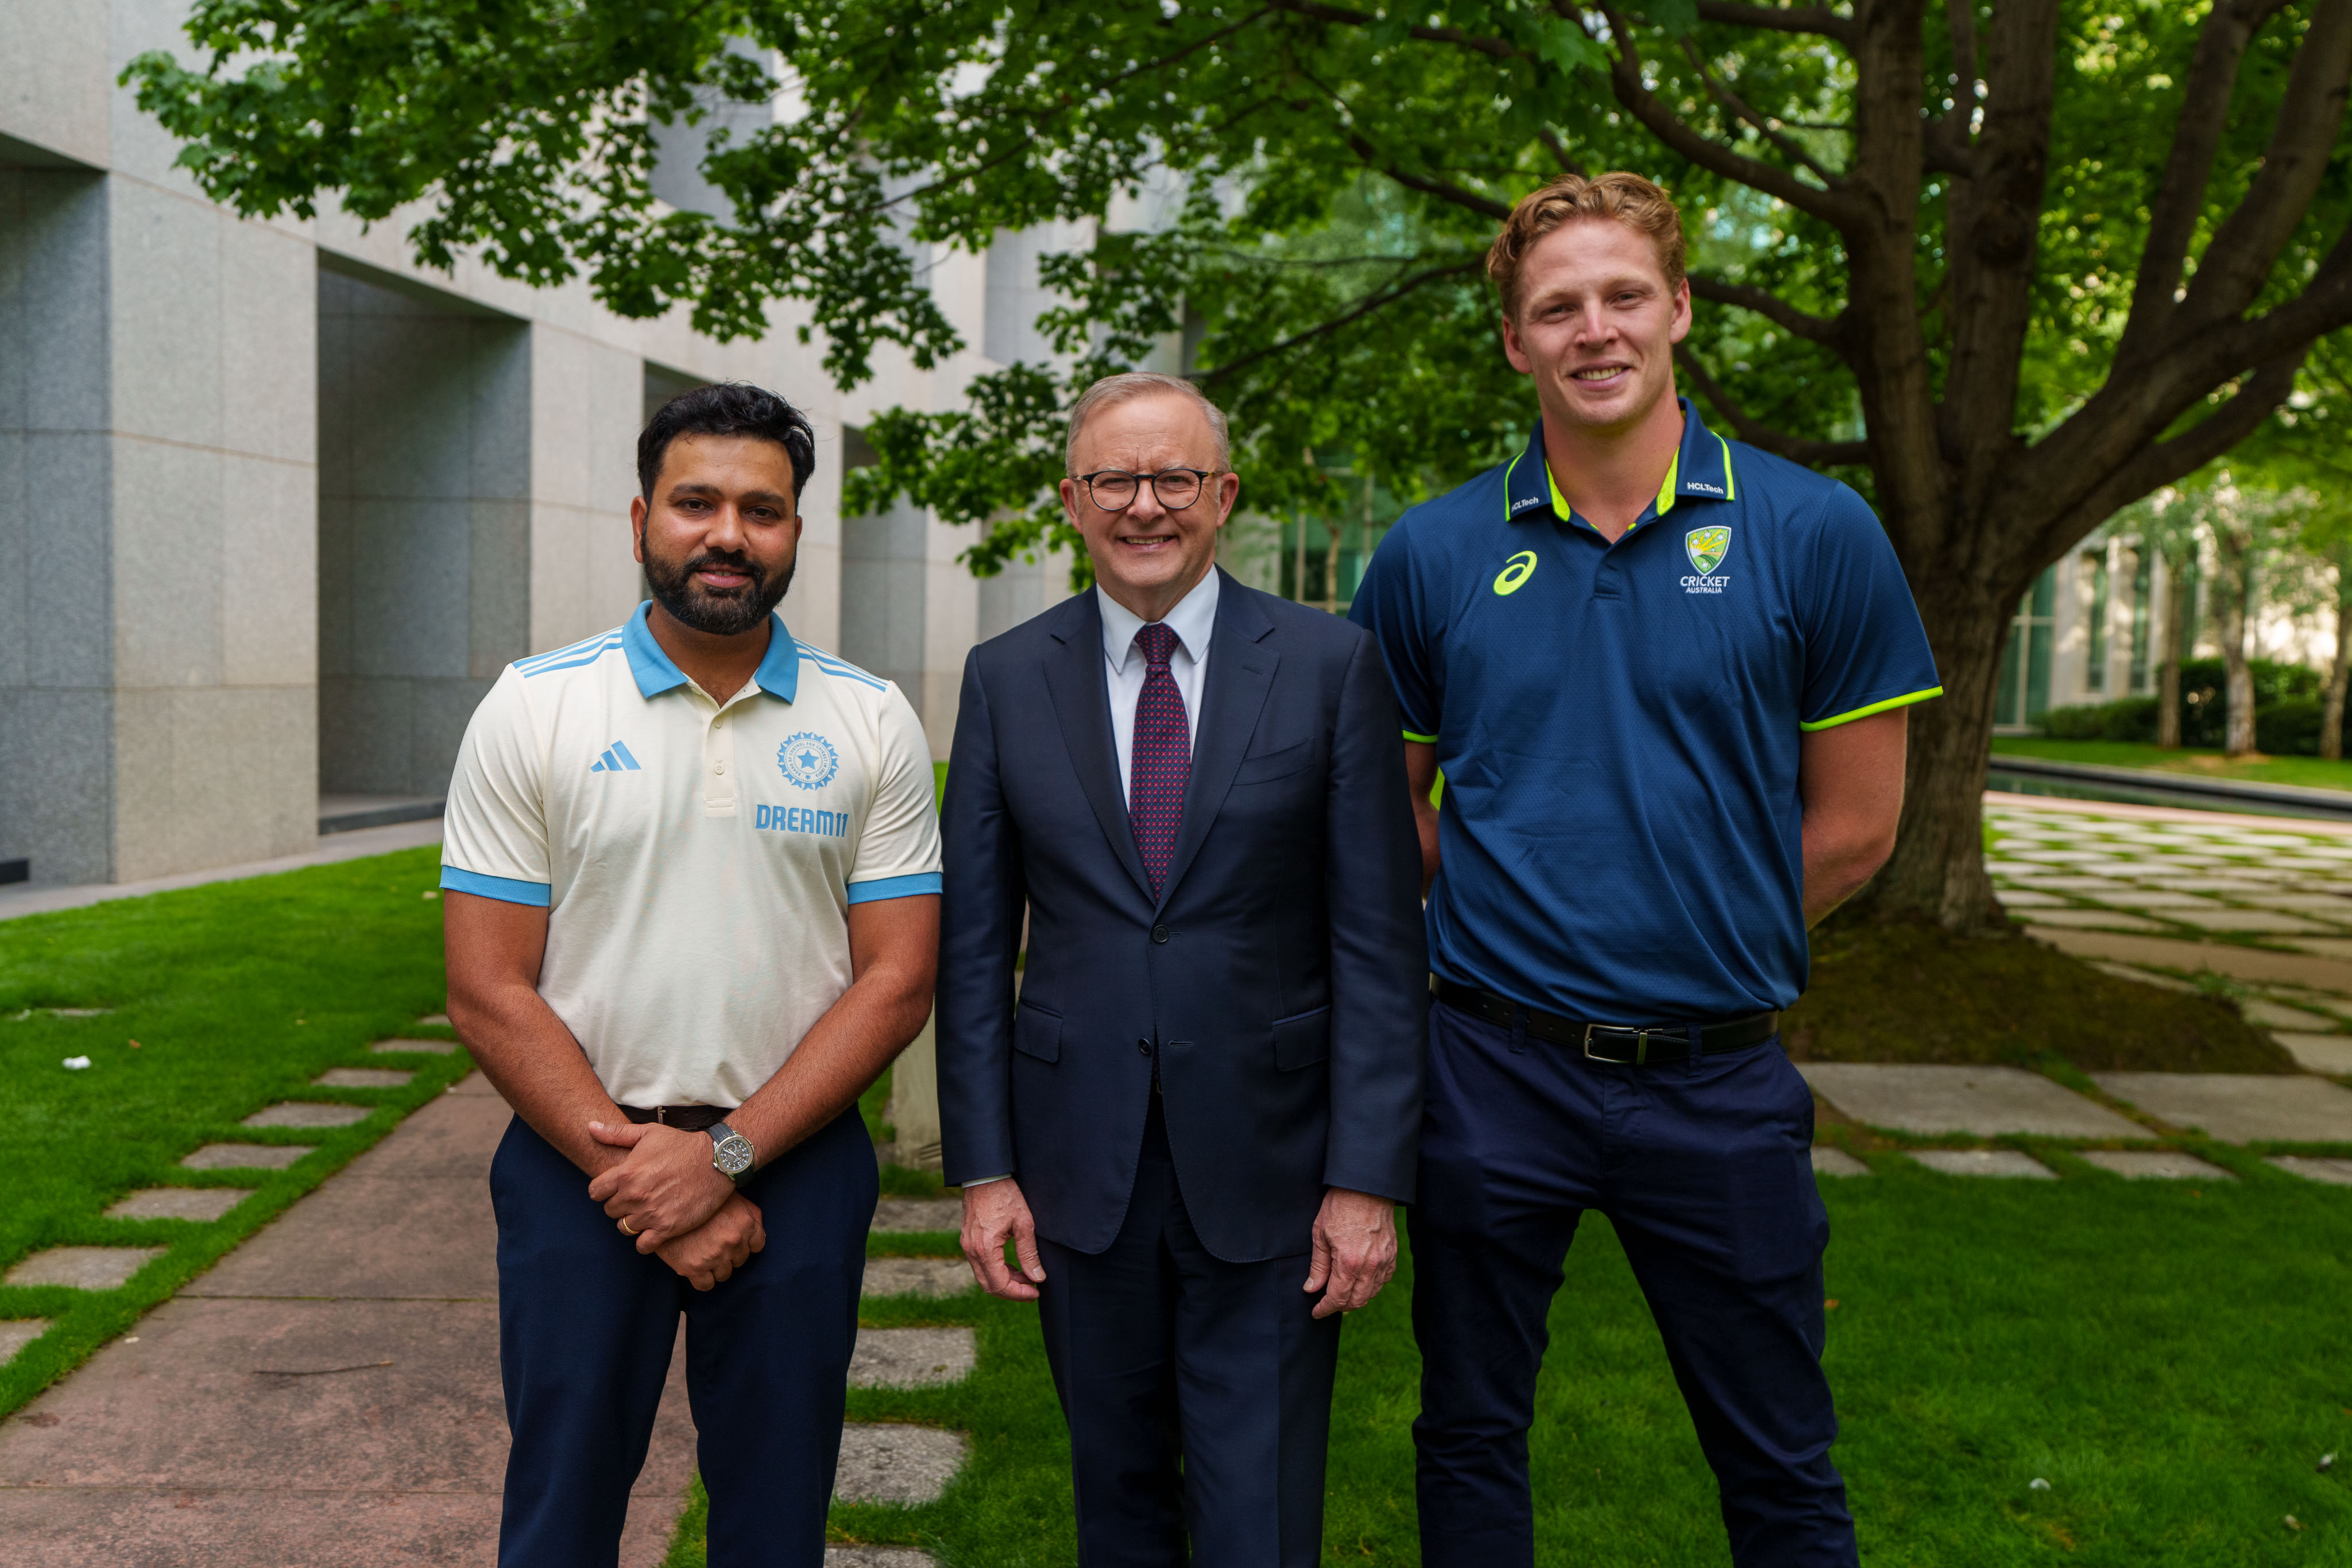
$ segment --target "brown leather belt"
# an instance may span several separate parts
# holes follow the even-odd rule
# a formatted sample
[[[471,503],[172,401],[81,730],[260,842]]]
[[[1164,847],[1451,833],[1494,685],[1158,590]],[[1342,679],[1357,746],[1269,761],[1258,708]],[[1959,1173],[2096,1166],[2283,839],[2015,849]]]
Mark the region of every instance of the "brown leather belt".
[[[1489,991],[1439,978],[1434,987],[1438,1000],[1504,1029],[1523,1027],[1527,1036],[1549,1043],[1574,1048],[1588,1059],[1624,1065],[1640,1065],[1685,1061],[1694,1052],[1712,1054],[1748,1048],[1767,1041],[1778,1031],[1780,1014],[1776,1010],[1717,1023],[1626,1025],[1578,1020],[1536,1010]]]
[[[624,1104],[619,1107],[630,1122],[636,1124],[658,1124],[690,1132],[706,1131],[732,1113],[732,1108],[695,1104],[641,1107]]]

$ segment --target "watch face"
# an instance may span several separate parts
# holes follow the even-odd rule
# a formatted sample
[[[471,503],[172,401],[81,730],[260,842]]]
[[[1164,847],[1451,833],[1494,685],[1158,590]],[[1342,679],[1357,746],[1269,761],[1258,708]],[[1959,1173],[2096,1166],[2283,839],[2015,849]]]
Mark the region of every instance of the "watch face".
[[[750,1141],[739,1133],[730,1132],[714,1145],[714,1164],[721,1173],[731,1177],[740,1175],[751,1168],[754,1159],[754,1150]]]

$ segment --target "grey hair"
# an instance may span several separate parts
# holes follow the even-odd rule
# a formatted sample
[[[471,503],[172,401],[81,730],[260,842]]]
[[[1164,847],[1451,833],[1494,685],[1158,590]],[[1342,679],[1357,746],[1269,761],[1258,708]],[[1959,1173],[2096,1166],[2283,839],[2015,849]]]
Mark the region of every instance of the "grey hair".
[[[1227,418],[1189,379],[1158,372],[1133,371],[1116,374],[1097,380],[1078,398],[1070,410],[1066,447],[1066,471],[1075,476],[1075,448],[1085,422],[1096,411],[1152,395],[1171,394],[1189,400],[1202,411],[1212,429],[1215,442],[1217,472],[1225,472],[1232,466]]]

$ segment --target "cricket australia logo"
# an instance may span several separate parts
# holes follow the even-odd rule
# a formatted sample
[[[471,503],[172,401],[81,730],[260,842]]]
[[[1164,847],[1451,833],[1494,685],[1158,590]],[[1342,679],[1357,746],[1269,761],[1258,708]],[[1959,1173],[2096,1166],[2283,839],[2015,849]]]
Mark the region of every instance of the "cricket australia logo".
[[[838,770],[838,757],[835,748],[826,738],[813,732],[798,732],[782,744],[777,754],[778,766],[787,781],[802,789],[817,790],[832,781]]]
[[[1685,549],[1695,574],[1682,578],[1682,585],[1688,593],[1721,593],[1728,578],[1714,574],[1728,554],[1733,529],[1726,526],[1713,526],[1692,529],[1685,535]]]

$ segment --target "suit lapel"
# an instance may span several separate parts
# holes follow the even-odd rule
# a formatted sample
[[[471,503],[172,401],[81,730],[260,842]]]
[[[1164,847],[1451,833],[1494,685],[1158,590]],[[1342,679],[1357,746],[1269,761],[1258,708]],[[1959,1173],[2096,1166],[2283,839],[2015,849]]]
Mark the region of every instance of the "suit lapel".
[[[1261,715],[1279,662],[1278,653],[1265,642],[1274,626],[1240,584],[1217,568],[1222,576],[1191,770],[1179,834],[1163,889],[1162,903],[1174,892],[1207,834],[1232,784]]]
[[[1117,771],[1117,753],[1110,725],[1099,607],[1091,590],[1083,595],[1083,608],[1052,633],[1061,644],[1045,657],[1045,674],[1062,737],[1088,803],[1115,855],[1148,900],[1150,887],[1136,846]]]

